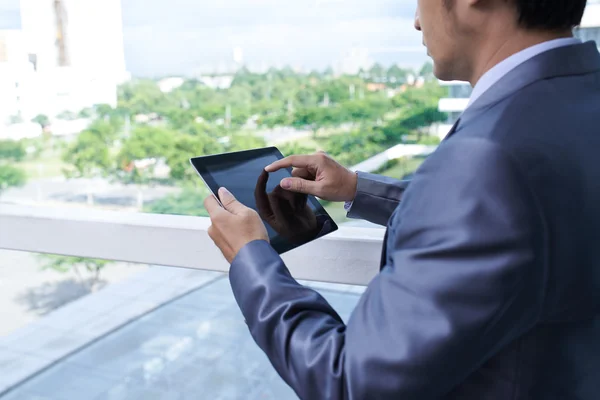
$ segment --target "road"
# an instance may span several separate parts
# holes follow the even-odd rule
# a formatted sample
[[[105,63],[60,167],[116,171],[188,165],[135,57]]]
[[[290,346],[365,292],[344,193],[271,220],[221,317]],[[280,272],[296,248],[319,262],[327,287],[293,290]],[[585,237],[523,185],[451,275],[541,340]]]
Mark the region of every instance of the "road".
[[[42,204],[47,203],[86,204],[88,200],[88,193],[92,194],[94,204],[111,208],[133,207],[137,204],[138,189],[137,185],[125,185],[118,183],[112,183],[105,179],[77,179],[67,180],[63,178],[50,178],[46,179],[29,181],[25,186],[18,188],[12,188],[3,193],[0,200],[4,202],[27,204],[37,203]],[[169,194],[179,192],[179,188],[167,186],[153,186],[151,187],[142,187],[143,198],[146,203],[163,197]]]

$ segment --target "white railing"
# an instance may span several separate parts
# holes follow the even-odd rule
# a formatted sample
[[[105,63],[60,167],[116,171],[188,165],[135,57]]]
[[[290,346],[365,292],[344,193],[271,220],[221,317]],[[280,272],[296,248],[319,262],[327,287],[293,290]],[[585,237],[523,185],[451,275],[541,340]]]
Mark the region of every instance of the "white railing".
[[[210,222],[207,218],[116,212],[74,208],[53,208],[0,204],[0,249],[56,254],[149,264],[227,272],[228,266],[206,232]],[[341,228],[338,232],[287,253],[283,257],[292,273],[297,279],[361,285],[366,285],[378,271],[384,229],[360,228]]]
[[[434,152],[438,146],[434,145],[402,144],[398,144],[350,168],[352,171],[373,172],[377,171],[390,161],[405,157],[427,156]]]
[[[469,102],[469,98],[441,98],[438,103],[438,110],[441,112],[456,112],[463,113],[467,107]]]

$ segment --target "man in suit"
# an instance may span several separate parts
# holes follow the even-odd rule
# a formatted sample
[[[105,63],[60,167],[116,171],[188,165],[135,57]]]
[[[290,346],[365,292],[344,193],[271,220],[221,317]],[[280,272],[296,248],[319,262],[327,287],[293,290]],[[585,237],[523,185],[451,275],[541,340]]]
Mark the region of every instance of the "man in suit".
[[[349,215],[388,225],[380,273],[369,285],[346,326],[318,293],[300,285],[291,277],[280,257],[270,247],[261,220],[222,189],[223,209],[210,197],[205,203],[214,222],[209,233],[231,264],[230,279],[234,294],[257,344],[263,349],[280,375],[304,399],[432,399],[521,400],[598,399],[600,395],[600,128],[600,56],[595,43],[581,43],[572,37],[572,28],[580,23],[586,0],[419,0],[415,27],[421,31],[439,79],[468,81],[475,87],[470,104],[439,148],[421,166],[409,184],[363,173],[353,174],[323,154],[291,157],[265,168],[269,171],[293,165],[295,176],[280,183],[289,190],[315,194],[325,199],[349,202]]]

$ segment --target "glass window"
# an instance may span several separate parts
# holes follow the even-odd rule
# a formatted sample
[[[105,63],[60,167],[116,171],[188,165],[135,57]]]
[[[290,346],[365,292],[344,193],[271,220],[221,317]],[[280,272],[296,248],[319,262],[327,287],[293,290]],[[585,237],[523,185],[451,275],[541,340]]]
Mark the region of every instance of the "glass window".
[[[388,23],[388,1],[368,11],[355,4],[341,12],[333,3],[322,2],[318,12],[288,0],[276,5],[240,3],[239,7],[199,6],[189,2],[129,1],[92,1],[84,7],[72,1],[49,2],[41,11],[34,0],[14,2],[13,30],[0,33],[0,98],[0,201],[68,207],[80,205],[121,211],[205,215],[202,202],[207,190],[186,161],[192,156],[275,145],[285,154],[310,153],[322,149],[350,168],[399,144],[437,143],[435,124],[446,122],[447,116],[433,111],[445,91],[435,80],[417,32],[413,33],[414,48],[393,49],[399,25]],[[340,205],[325,204],[340,223],[348,222]],[[368,171],[399,176],[396,169],[389,171],[384,159]],[[387,25],[387,33],[368,28],[378,21]],[[410,20],[412,11],[403,10],[397,17]],[[198,24],[198,14],[208,22]]]
[[[375,156],[367,171],[402,179],[409,178],[424,160],[426,155],[389,159],[389,148],[423,143],[435,147],[440,140],[437,127],[449,117],[437,111],[438,102],[448,91],[435,80],[418,32],[405,33],[414,16],[414,7],[393,7],[388,0],[377,0],[368,8],[359,2],[343,5],[325,1],[312,8],[298,1],[262,2],[232,0],[228,3],[144,0],[9,1],[0,16],[0,206],[10,204],[91,210],[207,216],[202,203],[208,192],[189,164],[189,157],[275,145],[286,155],[325,151],[350,169]],[[7,251],[0,251],[0,399],[43,398],[47,399],[118,398],[156,398],[167,392],[183,397],[201,393],[205,398],[236,397],[240,392],[257,399],[283,399],[295,397],[279,379],[250,337],[223,274]],[[346,320],[364,288],[305,282],[317,288]],[[362,221],[349,221],[342,203],[323,204],[339,224],[374,227]],[[397,37],[407,38],[406,46],[397,47]]]
[[[295,395],[277,375],[266,357],[254,343],[233,296],[227,276],[216,272],[114,263],[106,261],[8,251],[0,251],[0,281],[4,289],[0,292],[0,307],[3,323],[0,329],[0,396],[1,400],[37,398],[52,400],[79,399],[187,398],[200,396],[204,398],[295,399]],[[318,289],[346,322],[364,288],[355,286],[309,282],[301,282]]]

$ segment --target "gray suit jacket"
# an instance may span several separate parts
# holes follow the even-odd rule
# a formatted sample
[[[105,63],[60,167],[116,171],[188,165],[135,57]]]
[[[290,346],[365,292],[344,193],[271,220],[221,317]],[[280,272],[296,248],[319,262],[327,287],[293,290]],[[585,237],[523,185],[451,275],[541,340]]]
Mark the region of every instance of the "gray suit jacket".
[[[230,279],[234,293],[256,343],[263,349],[280,375],[304,399],[379,399],[590,400],[600,398],[600,55],[593,42],[550,50],[520,65],[479,98],[465,113],[438,150],[425,161],[409,185],[361,174],[357,196],[350,215],[382,223],[389,221],[381,272],[369,285],[346,326],[320,294],[295,282],[280,258],[266,242],[253,242],[244,247],[231,266]]]

